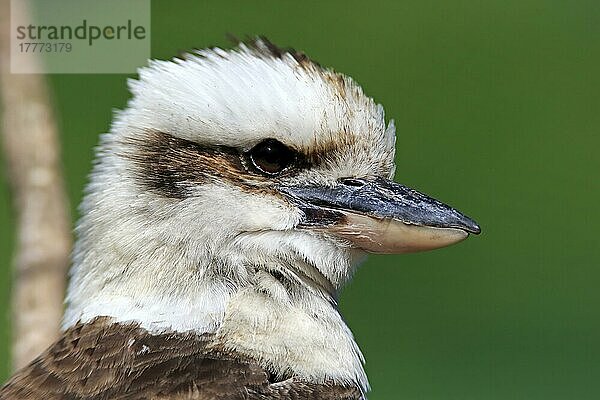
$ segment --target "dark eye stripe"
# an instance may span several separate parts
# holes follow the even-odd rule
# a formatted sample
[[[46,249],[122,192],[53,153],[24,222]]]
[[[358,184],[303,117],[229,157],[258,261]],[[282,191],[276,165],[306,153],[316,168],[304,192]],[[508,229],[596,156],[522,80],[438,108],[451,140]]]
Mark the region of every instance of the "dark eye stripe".
[[[236,148],[225,146],[206,146],[158,131],[149,130],[143,137],[129,137],[120,141],[122,148],[117,155],[129,159],[128,169],[136,181],[146,190],[150,190],[168,198],[183,199],[194,195],[201,185],[213,182],[227,182],[247,191],[268,190],[273,182],[286,177],[297,168],[307,168],[308,164],[303,156],[290,149],[294,154],[294,162],[281,172],[274,174],[258,170],[249,156],[250,151],[242,152]],[[265,155],[273,164],[278,162],[277,158],[271,159]],[[272,150],[267,150],[269,156]]]
[[[238,150],[230,147],[220,146],[215,147],[205,146],[158,131],[148,131],[144,137],[123,139],[122,144],[124,148],[119,155],[130,160],[130,171],[135,179],[145,188],[170,198],[181,199],[191,196],[198,186],[207,183],[218,181],[229,182],[243,189],[250,189],[268,178],[249,172],[245,166]]]
[[[337,154],[352,144],[327,142],[300,150],[292,148],[275,139],[265,139],[246,152],[234,147],[204,145],[155,130],[149,130],[142,136],[130,136],[120,140],[121,145],[118,155],[130,160],[126,167],[141,187],[166,197],[178,199],[194,196],[203,184],[219,182],[229,183],[247,191],[271,190],[273,182],[280,182],[305,170],[316,167],[334,160]]]

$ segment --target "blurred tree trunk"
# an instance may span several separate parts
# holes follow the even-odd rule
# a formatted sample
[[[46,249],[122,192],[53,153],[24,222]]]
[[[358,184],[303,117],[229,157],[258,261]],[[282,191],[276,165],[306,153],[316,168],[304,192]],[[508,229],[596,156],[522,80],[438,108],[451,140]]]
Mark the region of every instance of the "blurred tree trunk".
[[[7,165],[7,174],[12,190],[13,203],[17,217],[16,233],[17,241],[14,263],[14,281],[12,290],[13,322],[13,366],[18,368],[28,363],[43,350],[58,336],[60,320],[62,315],[66,270],[71,243],[70,222],[60,163],[57,129],[49,99],[45,75],[10,74],[10,0],[0,0],[0,96],[2,107],[2,137]],[[16,1],[14,12],[27,13],[27,1]]]

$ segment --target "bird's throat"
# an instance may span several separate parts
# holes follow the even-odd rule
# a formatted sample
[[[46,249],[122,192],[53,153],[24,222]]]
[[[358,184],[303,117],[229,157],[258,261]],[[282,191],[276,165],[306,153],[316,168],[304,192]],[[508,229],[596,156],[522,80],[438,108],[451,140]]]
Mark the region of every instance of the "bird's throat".
[[[314,382],[323,382],[331,381],[342,384],[353,384],[365,390],[369,386],[362,365],[362,356],[348,328],[341,317],[331,296],[332,285],[321,282],[324,278],[317,273],[307,273],[296,279],[261,268],[255,268],[244,284],[230,285],[224,280],[213,277],[193,285],[189,292],[170,292],[166,286],[158,290],[150,290],[131,286],[124,283],[107,285],[99,292],[86,297],[85,301],[70,302],[65,316],[64,329],[68,328],[79,322],[91,321],[98,317],[110,317],[112,321],[120,323],[135,322],[152,334],[163,334],[170,331],[208,334],[212,337],[211,344],[217,348],[224,348],[255,360],[265,368],[269,368],[280,378],[295,376]],[[304,266],[298,270],[311,271]],[[320,278],[318,284],[314,279],[314,275]]]

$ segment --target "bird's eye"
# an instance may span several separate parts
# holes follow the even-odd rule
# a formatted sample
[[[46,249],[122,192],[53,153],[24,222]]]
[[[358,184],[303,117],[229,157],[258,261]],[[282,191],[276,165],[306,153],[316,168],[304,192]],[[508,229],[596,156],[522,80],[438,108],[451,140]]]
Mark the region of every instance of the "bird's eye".
[[[249,156],[253,166],[261,172],[270,175],[275,175],[281,172],[290,166],[296,160],[296,153],[291,149],[275,139],[266,139],[258,144],[249,151]]]

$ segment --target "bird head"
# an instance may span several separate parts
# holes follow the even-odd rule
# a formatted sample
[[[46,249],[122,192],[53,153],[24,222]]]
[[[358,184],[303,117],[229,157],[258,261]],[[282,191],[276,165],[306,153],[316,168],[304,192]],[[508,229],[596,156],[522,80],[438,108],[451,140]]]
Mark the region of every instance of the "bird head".
[[[126,109],[117,114],[110,133],[104,135],[97,152],[97,160],[82,206],[68,301],[67,321],[74,322],[97,293],[108,293],[112,303],[117,293],[149,292],[158,297],[195,298],[207,280],[221,279],[218,292],[232,291],[251,278],[249,270],[262,268],[299,277],[334,294],[351,276],[356,266],[366,253],[403,253],[437,248],[461,241],[471,233],[480,233],[476,223],[455,209],[394,181],[395,123],[385,124],[383,107],[373,102],[351,78],[318,65],[299,52],[280,50],[262,38],[231,50],[213,49],[197,51],[172,61],[153,61],[128,83],[133,94]]]
[[[267,264],[273,259],[290,263],[299,260],[311,265],[336,288],[347,280],[355,264],[365,252],[399,253],[433,249],[457,242],[480,230],[474,221],[452,208],[421,193],[394,182],[395,127],[392,120],[386,127],[383,106],[374,103],[351,78],[322,67],[297,52],[280,50],[265,40],[259,39],[234,50],[202,50],[172,61],[152,61],[130,85],[133,96],[126,110],[119,114],[99,153],[101,161],[95,171],[89,191],[93,193],[93,205],[85,206],[87,212],[113,214],[112,223],[131,226],[141,240],[161,241],[179,247],[182,253],[198,253],[246,260],[253,264]],[[97,204],[109,201],[115,205],[102,212]]]

